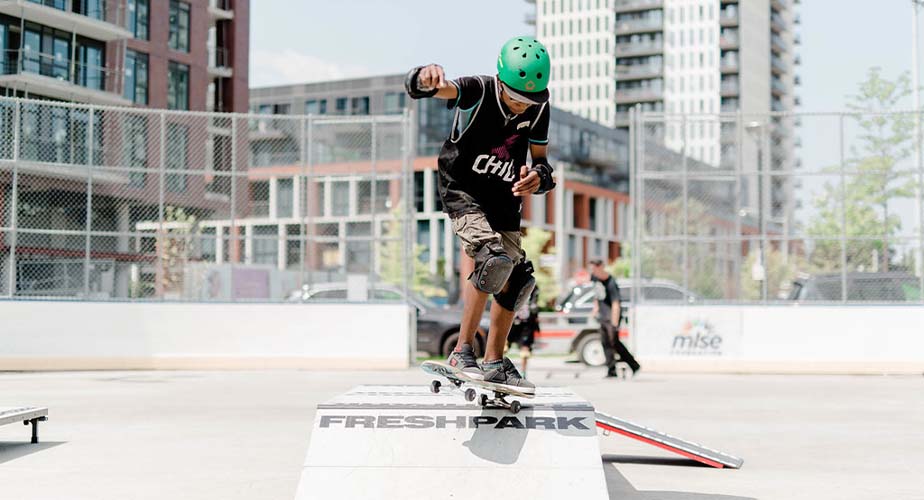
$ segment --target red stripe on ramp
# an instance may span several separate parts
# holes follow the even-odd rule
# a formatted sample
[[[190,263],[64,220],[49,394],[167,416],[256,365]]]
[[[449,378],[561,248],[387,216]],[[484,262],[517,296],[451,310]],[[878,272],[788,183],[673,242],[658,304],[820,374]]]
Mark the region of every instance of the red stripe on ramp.
[[[717,468],[724,468],[725,466],[721,463],[702,457],[693,454],[670,446],[663,443],[646,438],[608,425],[597,421],[597,426],[605,430],[618,433],[624,436],[644,442],[648,444],[653,445],[701,463]]]

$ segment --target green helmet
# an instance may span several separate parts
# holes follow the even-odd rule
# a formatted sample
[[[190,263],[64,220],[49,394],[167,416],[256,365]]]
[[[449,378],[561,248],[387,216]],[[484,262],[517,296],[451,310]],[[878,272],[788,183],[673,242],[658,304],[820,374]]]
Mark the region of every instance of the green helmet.
[[[550,73],[550,57],[544,45],[535,38],[528,36],[520,36],[511,39],[505,43],[500,52],[497,62],[497,70],[500,81],[519,95],[537,102],[545,102],[548,98],[548,88]]]

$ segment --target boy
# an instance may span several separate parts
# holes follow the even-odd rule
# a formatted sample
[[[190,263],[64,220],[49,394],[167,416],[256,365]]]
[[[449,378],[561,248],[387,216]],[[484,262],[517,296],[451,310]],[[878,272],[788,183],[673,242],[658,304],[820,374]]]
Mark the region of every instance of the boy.
[[[464,77],[446,82],[442,67],[433,64],[412,69],[406,77],[405,88],[412,99],[435,98],[448,100],[448,107],[455,110],[452,130],[439,155],[439,192],[455,233],[460,237],[465,253],[474,260],[474,270],[461,290],[464,306],[459,342],[447,361],[472,377],[530,394],[535,394],[535,386],[521,376],[508,358],[503,353],[515,311],[527,302],[535,285],[532,266],[521,247],[520,219],[523,195],[547,193],[555,187],[552,168],[547,159],[549,113],[548,109],[550,61],[546,48],[533,37],[523,36],[511,39],[503,47],[497,60],[497,75]],[[493,296],[489,336],[483,363],[479,367],[472,347],[475,334],[489,294]],[[532,158],[531,166],[526,166],[527,148]]]

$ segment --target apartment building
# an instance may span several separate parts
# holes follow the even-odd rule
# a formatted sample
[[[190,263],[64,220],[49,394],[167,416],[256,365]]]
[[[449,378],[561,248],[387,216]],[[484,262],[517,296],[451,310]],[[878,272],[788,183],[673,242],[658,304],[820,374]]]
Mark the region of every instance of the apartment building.
[[[361,137],[369,131],[352,133],[347,124],[337,126],[336,133],[328,133],[323,126],[312,127],[313,154],[308,168],[287,134],[278,129],[294,126],[284,116],[291,114],[310,114],[316,117],[382,115],[411,112],[414,158],[413,165],[413,192],[406,198],[413,203],[416,242],[424,250],[420,257],[434,274],[442,274],[448,281],[460,275],[460,250],[437,191],[437,155],[451,127],[452,113],[441,100],[412,100],[405,97],[402,74],[377,77],[266,88],[251,89],[251,112],[267,115],[265,120],[254,120],[251,126],[251,206],[264,208],[260,216],[237,222],[246,227],[245,234],[287,234],[275,228],[280,224],[294,226],[293,207],[304,205],[301,212],[315,218],[322,227],[313,233],[327,236],[326,246],[310,255],[312,269],[360,266],[369,253],[351,248],[349,237],[383,233],[381,228],[370,229],[368,223],[394,207],[386,203],[396,180],[369,184],[368,159],[345,174],[337,165],[362,159],[352,157],[350,151],[365,151]],[[550,155],[559,177],[559,187],[551,195],[530,197],[524,202],[524,228],[540,228],[552,232],[554,243],[561,242],[555,264],[567,277],[581,267],[589,254],[619,256],[620,243],[628,237],[628,135],[554,108],[550,128]],[[246,258],[283,267],[294,265],[294,260],[286,261],[278,240],[260,242],[259,237],[252,244],[271,246],[265,251],[255,251]],[[379,161],[398,158],[398,149],[377,152]],[[376,142],[384,145],[401,141],[385,139]],[[377,207],[372,206],[373,193],[377,193]],[[307,180],[311,186],[300,185]]]
[[[181,111],[246,111],[248,102],[249,2],[241,0],[0,0],[0,96],[25,98],[29,101],[0,101],[0,128],[5,134],[0,141],[0,207],[8,207],[15,198],[19,211],[0,210],[0,226],[20,229],[0,236],[3,283],[16,283],[16,288],[6,292],[15,295],[68,295],[97,293],[128,297],[126,274],[146,272],[139,263],[117,264],[132,260],[140,240],[123,236],[116,238],[91,238],[89,248],[83,238],[59,233],[83,230],[133,232],[139,223],[156,217],[160,199],[205,217],[229,204],[230,178],[208,174],[232,170],[231,159],[223,153],[233,139],[231,119],[220,119],[198,122],[186,116],[127,111],[131,108],[157,108]],[[75,280],[74,275],[88,273],[113,268],[117,285],[88,290],[85,279]],[[178,172],[163,177],[145,171],[164,166]],[[235,169],[246,170],[247,158],[239,158]],[[87,183],[87,166],[94,170],[92,186]],[[202,176],[178,171],[201,169]],[[14,164],[19,176],[13,186]]]

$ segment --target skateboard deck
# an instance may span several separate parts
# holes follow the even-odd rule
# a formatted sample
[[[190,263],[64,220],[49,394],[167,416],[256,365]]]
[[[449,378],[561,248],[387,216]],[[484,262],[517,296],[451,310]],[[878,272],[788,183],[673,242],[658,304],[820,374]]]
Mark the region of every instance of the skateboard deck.
[[[459,369],[442,362],[430,361],[424,361],[420,367],[427,373],[443,377],[451,382],[454,387],[464,391],[466,400],[471,401],[478,399],[478,403],[484,407],[496,407],[507,408],[516,414],[522,406],[519,401],[507,401],[505,397],[510,396],[532,400],[535,396],[518,391],[492,383],[478,380],[472,378]],[[432,380],[430,387],[432,392],[439,393],[442,385],[439,380]],[[476,389],[493,393],[493,398],[482,392],[480,395]],[[470,387],[462,389],[466,385]]]

